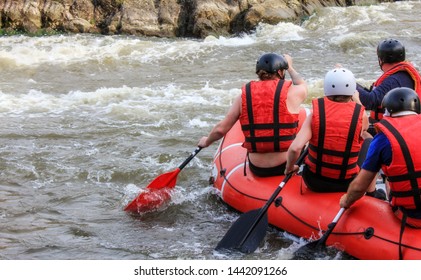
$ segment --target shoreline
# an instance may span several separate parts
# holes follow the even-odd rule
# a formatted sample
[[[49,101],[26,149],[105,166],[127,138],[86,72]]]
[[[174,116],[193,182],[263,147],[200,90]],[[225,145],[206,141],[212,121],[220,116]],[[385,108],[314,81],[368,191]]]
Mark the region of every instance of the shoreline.
[[[8,35],[21,34],[38,36],[68,33],[87,33],[107,35],[136,35],[150,37],[175,38],[205,38],[209,36],[233,36],[253,31],[259,23],[276,24],[280,22],[292,22],[298,24],[313,14],[319,9],[325,7],[343,7],[355,5],[369,5],[383,2],[375,0],[282,0],[267,0],[263,1],[251,0],[216,0],[212,1],[200,0],[160,0],[154,1],[140,0],[18,0],[5,0],[0,2],[0,10],[2,17],[0,24],[0,35]]]

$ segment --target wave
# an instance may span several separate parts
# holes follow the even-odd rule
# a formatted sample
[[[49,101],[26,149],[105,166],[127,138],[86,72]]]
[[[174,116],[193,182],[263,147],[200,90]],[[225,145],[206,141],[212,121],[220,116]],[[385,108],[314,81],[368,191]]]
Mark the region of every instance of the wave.
[[[161,87],[145,86],[147,87],[130,87],[124,86],[117,88],[100,88],[93,91],[86,92],[78,90],[69,92],[64,94],[51,94],[36,90],[31,90],[25,94],[12,94],[0,92],[0,115],[18,115],[23,114],[40,115],[51,114],[56,115],[65,113],[80,112],[86,111],[89,113],[100,114],[123,115],[127,117],[138,118],[145,116],[158,115],[164,112],[174,111],[177,107],[181,109],[194,106],[205,107],[209,108],[213,107],[226,106],[236,95],[240,93],[240,89],[236,88],[229,90],[224,90],[211,87],[205,83],[200,90],[185,88],[171,84]],[[167,100],[171,100],[170,104]]]

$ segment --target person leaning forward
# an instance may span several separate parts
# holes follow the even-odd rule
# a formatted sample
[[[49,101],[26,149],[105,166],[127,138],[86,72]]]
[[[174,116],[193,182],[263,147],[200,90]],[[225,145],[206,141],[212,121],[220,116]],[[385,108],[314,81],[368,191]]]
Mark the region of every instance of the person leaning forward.
[[[225,118],[215,125],[208,135],[199,140],[198,147],[207,147],[224,136],[239,119],[245,139],[243,145],[248,151],[247,155],[250,170],[256,175],[263,177],[281,175],[285,172],[286,152],[298,130],[298,119],[301,106],[307,96],[307,84],[294,68],[291,57],[286,54],[282,56],[274,53],[266,53],[259,58],[256,63],[256,73],[259,78],[259,81],[251,81],[242,87],[242,93],[236,97]],[[290,74],[291,80],[285,80],[286,71]]]
[[[352,72],[344,68],[336,68],[327,72],[324,79],[324,97],[312,100],[313,112],[305,121],[300,131],[288,150],[287,164],[285,174],[296,171],[299,167],[294,164],[300,153],[308,142],[309,153],[305,160],[305,164],[302,175],[307,187],[311,190],[317,192],[346,192],[350,183],[360,170],[360,166],[365,156],[366,150],[372,137],[367,131],[368,125],[368,119],[363,106],[353,101],[352,97],[356,90],[356,81]],[[369,192],[375,191],[375,180]]]
[[[387,39],[380,42],[377,47],[377,54],[379,66],[383,73],[373,84],[369,90],[358,84],[357,85],[358,96],[362,105],[368,110],[370,110],[370,116],[369,120],[370,124],[373,124],[382,119],[383,114],[382,101],[387,92],[395,88],[402,87],[407,87],[415,90],[420,97],[421,95],[421,78],[419,73],[415,67],[410,62],[406,61],[405,47],[401,42],[395,39]],[[374,135],[375,131],[372,125],[370,125],[369,132]]]
[[[407,225],[421,229],[421,149],[419,149],[419,137],[415,132],[420,131],[421,127],[420,103],[420,99],[415,91],[409,88],[396,88],[387,93],[382,102],[382,107],[386,109],[385,115],[381,121],[374,125],[378,132],[371,143],[366,158],[358,175],[351,183],[346,194],[342,196],[339,203],[342,208],[350,208],[357,200],[361,198],[372,180],[381,168],[390,184],[390,204],[396,216],[401,219],[402,227]]]

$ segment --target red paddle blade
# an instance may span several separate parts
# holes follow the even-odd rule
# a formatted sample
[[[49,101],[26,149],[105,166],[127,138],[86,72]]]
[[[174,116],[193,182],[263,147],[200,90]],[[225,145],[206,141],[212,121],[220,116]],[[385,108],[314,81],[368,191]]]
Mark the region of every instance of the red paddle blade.
[[[177,176],[180,171],[179,168],[173,171],[163,174],[154,179],[146,188],[145,191],[141,192],[137,197],[124,208],[124,211],[135,212],[141,213],[157,209],[164,204],[169,201],[171,197],[170,194],[171,190],[175,185],[177,180]]]
[[[164,187],[166,188],[154,189],[147,189],[143,192],[138,195],[132,202],[125,207],[125,211],[141,213],[155,210],[159,208],[165,204],[169,201],[171,197],[170,192],[171,194],[171,188]]]

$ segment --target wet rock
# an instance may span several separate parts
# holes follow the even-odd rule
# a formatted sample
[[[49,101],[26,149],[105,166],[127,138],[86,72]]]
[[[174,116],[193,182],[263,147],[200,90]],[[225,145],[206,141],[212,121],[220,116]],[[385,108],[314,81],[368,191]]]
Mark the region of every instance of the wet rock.
[[[211,0],[71,0],[0,0],[0,8],[2,19],[0,28],[8,32],[18,31],[27,33],[54,32],[87,33],[116,34],[126,34],[165,37],[190,37],[203,38],[210,35],[219,36],[225,36],[251,31],[260,23],[276,24],[283,21],[298,23],[318,9],[325,6],[344,6],[354,4],[353,0]]]

